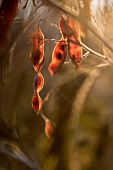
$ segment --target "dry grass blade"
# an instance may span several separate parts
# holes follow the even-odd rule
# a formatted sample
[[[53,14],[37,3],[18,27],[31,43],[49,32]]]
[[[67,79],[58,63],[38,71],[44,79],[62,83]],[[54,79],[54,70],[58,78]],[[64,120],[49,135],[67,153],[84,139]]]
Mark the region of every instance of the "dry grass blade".
[[[22,162],[30,168],[34,169],[35,170],[39,170],[40,168],[40,166],[38,162],[36,161],[30,160],[21,150],[19,146],[15,143],[11,141],[3,140],[4,139],[0,140],[0,151],[1,153],[5,153],[5,154],[14,158]]]
[[[90,91],[96,80],[100,75],[100,71],[96,69],[93,69],[89,74],[89,75],[86,79],[82,86],[78,91],[77,96],[76,94],[75,99],[73,103],[73,107],[71,108],[73,108],[69,119],[69,122],[71,122],[70,127],[69,126],[70,130],[71,131],[75,132],[73,133],[73,137],[70,139],[69,148],[70,155],[72,155],[70,158],[70,170],[72,166],[73,167],[77,170],[80,170],[81,168],[79,159],[79,155],[77,143],[78,143],[79,126],[81,116],[83,107],[84,107],[85,102]],[[74,139],[76,139],[76,143],[75,141]],[[72,153],[73,151],[73,154]]]

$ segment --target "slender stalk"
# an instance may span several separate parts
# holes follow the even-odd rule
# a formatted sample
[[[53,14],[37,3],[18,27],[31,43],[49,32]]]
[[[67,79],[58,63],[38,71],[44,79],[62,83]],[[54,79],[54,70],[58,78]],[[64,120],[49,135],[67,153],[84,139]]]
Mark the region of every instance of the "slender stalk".
[[[70,154],[70,169],[72,169],[72,167],[77,170],[81,170],[80,160],[79,156],[78,143],[79,130],[80,120],[83,113],[82,114],[82,110],[86,101],[88,95],[97,78],[100,76],[101,72],[97,69],[92,69],[89,73],[88,77],[85,80],[85,81],[82,86],[77,93],[76,97],[75,95],[75,101],[74,99],[71,115],[69,120],[69,124],[70,122],[72,123],[68,125],[70,125],[69,128],[70,131],[73,132],[73,135],[68,145]],[[76,142],[75,140],[76,138]],[[72,153],[73,151],[73,155]]]
[[[50,24],[50,26],[57,28],[59,30],[61,30],[56,24],[52,23],[48,20],[44,19],[41,18],[39,21],[39,25],[41,21],[42,22],[45,22],[49,24]]]

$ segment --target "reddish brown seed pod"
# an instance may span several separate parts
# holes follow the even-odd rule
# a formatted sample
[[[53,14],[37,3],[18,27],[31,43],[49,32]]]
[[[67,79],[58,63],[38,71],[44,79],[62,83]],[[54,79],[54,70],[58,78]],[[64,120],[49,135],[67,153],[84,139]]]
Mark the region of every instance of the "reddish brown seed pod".
[[[48,68],[49,71],[51,76],[52,76],[59,70],[60,66],[64,63],[67,53],[67,43],[64,39],[63,37],[62,37],[60,42],[57,43],[53,51],[52,56],[52,60]]]
[[[34,92],[32,100],[32,106],[35,111],[38,111],[39,109],[39,102],[37,92],[35,89]]]
[[[33,87],[34,85],[34,90],[37,90],[38,93],[41,91],[44,85],[44,79],[41,73],[42,72],[38,72],[38,74],[37,72],[34,78]]]
[[[39,26],[37,29],[32,35],[31,40],[32,38],[33,49],[30,55],[31,60],[33,64],[34,68],[36,72],[39,72],[42,67],[42,66],[44,63],[44,36]]]
[[[32,42],[35,50],[36,49],[40,47],[39,46],[43,44],[44,40],[44,35],[41,30],[40,26],[38,26],[37,30],[33,33],[31,37],[32,38]],[[43,49],[42,48],[42,50],[43,50]]]
[[[37,92],[39,93],[42,89],[44,85],[44,79],[41,73],[39,71],[38,76],[38,83]]]
[[[38,74],[37,72],[34,78],[33,84],[34,88],[34,90],[37,90],[38,86]]]
[[[79,22],[72,18],[73,17],[68,16],[66,19],[62,16],[60,19],[59,24],[60,27],[63,35],[65,38],[67,37],[69,52],[70,57],[73,63],[75,64],[75,63],[79,64],[81,62],[82,54],[83,56],[82,51],[82,47],[80,46],[81,38],[81,27],[79,23]],[[75,43],[70,42],[72,41]]]
[[[76,43],[69,42],[69,51],[70,57],[73,63],[75,64],[75,63],[79,64],[81,62],[82,56],[83,55],[82,52],[82,47],[80,46],[81,38],[81,33],[80,26],[79,22],[70,17],[69,18],[68,16],[67,21],[69,28],[68,28],[71,32],[71,33],[68,37],[68,41],[72,41]]]
[[[76,38],[79,43],[81,40],[81,36],[80,31],[81,33],[80,26],[79,22],[71,17],[68,16],[67,19],[67,23],[69,28],[68,28],[71,33],[70,38],[72,34],[73,35],[76,37]]]
[[[82,47],[81,46],[70,42],[69,45],[69,54],[71,59],[74,64],[77,63],[78,65],[81,61],[82,57]],[[70,40],[75,41],[75,37],[73,36],[71,36]]]
[[[35,111],[39,111],[41,109],[42,105],[42,100],[40,96],[39,97],[39,93],[42,89],[44,84],[44,79],[41,73],[39,72],[37,73],[35,74],[37,75],[35,75],[33,84],[34,88],[34,92],[32,100],[32,106]]]
[[[42,107],[42,100],[40,96],[39,97],[39,93],[42,89],[44,84],[44,79],[40,71],[41,71],[42,68],[44,64],[44,36],[39,26],[38,26],[37,30],[32,34],[32,39],[33,49],[30,55],[30,57],[32,61],[34,69],[37,73],[36,73],[33,84],[34,86],[34,94],[32,100],[32,106],[35,111],[40,111]]]
[[[36,90],[34,90],[34,94],[32,100],[32,105],[33,109],[37,112],[38,111],[42,108],[42,100],[40,96],[38,95]]]
[[[35,111],[38,111],[39,107],[39,103],[37,93],[35,90],[34,93],[32,100],[32,106]]]
[[[55,126],[53,122],[52,122],[48,119],[46,119],[45,122],[45,133],[48,138],[52,137],[54,130]]]
[[[38,111],[40,111],[42,107],[42,98],[38,95],[39,107]]]

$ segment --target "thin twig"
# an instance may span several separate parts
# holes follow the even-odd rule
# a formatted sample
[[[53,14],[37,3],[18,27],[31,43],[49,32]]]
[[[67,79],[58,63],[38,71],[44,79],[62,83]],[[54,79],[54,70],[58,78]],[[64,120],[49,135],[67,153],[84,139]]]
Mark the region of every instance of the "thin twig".
[[[44,19],[41,18],[39,21],[39,25],[41,21],[42,23],[42,21],[47,23],[51,25],[50,26],[57,28],[59,30],[61,30],[56,24],[52,23],[48,20]]]
[[[111,63],[113,64],[113,60],[109,57],[101,54],[93,50],[84,44],[85,43],[80,42],[80,45],[88,51],[93,54],[102,59],[107,60]]]
[[[59,87],[63,84],[67,82],[65,81],[60,82],[59,84],[56,84],[58,85],[54,87],[48,92],[43,100],[43,107],[46,103],[46,101],[47,103],[49,99],[53,92],[55,92],[55,90],[56,90],[60,91]],[[70,101],[69,102],[70,104]]]
[[[70,80],[66,81],[62,81],[58,83],[60,84],[58,84],[54,87],[48,92],[43,100],[43,106],[47,103],[49,99],[53,92],[55,92],[57,89],[61,94],[61,90],[59,89],[60,87],[61,86],[67,82]],[[62,98],[63,96],[70,105],[71,103],[71,101],[68,101],[70,100],[66,98],[68,97],[64,96],[63,92],[62,94]]]
[[[64,40],[59,39],[59,40],[54,39],[50,38],[52,39],[44,39],[45,40],[41,43],[40,44],[40,45],[47,42],[53,42],[51,41],[56,42],[66,42],[68,41]],[[34,38],[31,37],[30,39],[38,39],[38,36],[32,37]],[[43,39],[39,39],[42,40],[43,40]]]
[[[86,59],[88,57],[90,53],[88,50],[84,55],[83,54],[82,60]]]
[[[42,117],[45,122],[48,120],[48,119],[45,114],[44,114],[42,110],[41,110],[39,115]]]
[[[100,27],[96,18],[92,12],[91,15],[94,20],[95,24],[96,24],[98,29],[101,36],[102,38],[103,36],[103,35]]]
[[[93,68],[93,69],[107,67],[105,66],[110,66],[110,63],[106,62],[99,64],[94,67]]]
[[[57,89],[56,89],[60,94],[67,102],[68,104],[72,104],[71,100],[69,99],[68,98],[59,88]]]

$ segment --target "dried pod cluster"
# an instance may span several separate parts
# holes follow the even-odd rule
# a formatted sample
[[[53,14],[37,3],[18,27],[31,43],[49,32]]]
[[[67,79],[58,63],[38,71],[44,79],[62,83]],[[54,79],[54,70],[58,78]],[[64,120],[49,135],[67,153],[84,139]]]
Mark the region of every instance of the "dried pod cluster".
[[[80,44],[81,40],[81,31],[79,22],[69,16],[63,16],[63,14],[59,20],[59,28],[61,35],[62,35],[60,40],[58,41],[57,42],[52,53],[52,60],[48,68],[49,71],[51,76],[53,76],[59,69],[64,62],[68,53],[72,62],[75,64],[79,65],[81,61],[82,57],[82,48]],[[39,26],[39,24],[37,30],[33,33],[32,38],[33,47],[30,57],[32,61],[34,69],[36,72],[36,74],[34,80],[34,93],[32,101],[32,107],[33,107],[35,111],[40,111],[42,107],[42,100],[40,96],[39,97],[39,93],[42,89],[44,84],[44,79],[40,71],[41,71],[42,68],[44,64],[44,45],[45,41],[44,36]]]
[[[81,31],[79,22],[72,18],[68,16],[64,18],[62,15],[59,21],[59,27],[61,31],[62,36],[61,39],[56,45],[53,51],[52,56],[52,60],[50,64],[48,69],[52,77],[56,72],[57,72],[59,68],[64,62],[67,55],[67,51],[69,54],[70,58],[73,63],[79,65],[81,61],[82,57],[82,47],[80,46],[81,38]]]
[[[68,16],[65,17],[63,16],[62,15],[59,21],[59,28],[61,35],[62,35],[60,40],[56,41],[56,44],[53,50],[52,55],[52,59],[50,64],[49,65],[48,70],[51,76],[53,76],[59,69],[64,62],[68,53],[72,62],[78,66],[81,61],[82,57],[82,48],[80,45],[81,40],[80,31],[80,26],[78,22],[72,18]],[[33,108],[37,113],[39,110],[45,122],[45,133],[48,138],[52,136],[54,129],[54,125],[42,112],[42,100],[39,94],[39,93],[42,89],[44,84],[44,79],[41,73],[41,70],[44,64],[44,45],[46,41],[45,42],[44,36],[38,24],[38,28],[37,28],[36,32],[33,33],[32,37],[32,41],[33,47],[30,57],[32,61],[35,72],[36,70],[36,75],[35,75],[33,84],[34,88],[34,94],[32,100],[32,106]]]

